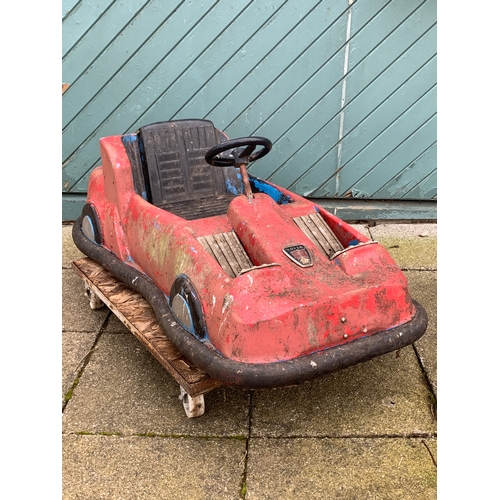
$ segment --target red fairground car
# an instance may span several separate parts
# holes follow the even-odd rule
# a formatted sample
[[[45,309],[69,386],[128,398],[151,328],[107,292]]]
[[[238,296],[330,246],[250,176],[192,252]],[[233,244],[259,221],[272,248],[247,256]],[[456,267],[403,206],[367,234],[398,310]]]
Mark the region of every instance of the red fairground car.
[[[249,388],[279,387],[299,383],[346,367],[411,344],[424,334],[428,319],[424,309],[410,297],[406,278],[385,249],[324,209],[287,190],[247,174],[246,166],[271,151],[271,141],[260,136],[231,140],[208,120],[180,120],[150,124],[131,134],[100,139],[102,165],[91,171],[87,202],[72,232],[77,247],[150,302],[162,329],[179,351],[207,374],[225,384]]]

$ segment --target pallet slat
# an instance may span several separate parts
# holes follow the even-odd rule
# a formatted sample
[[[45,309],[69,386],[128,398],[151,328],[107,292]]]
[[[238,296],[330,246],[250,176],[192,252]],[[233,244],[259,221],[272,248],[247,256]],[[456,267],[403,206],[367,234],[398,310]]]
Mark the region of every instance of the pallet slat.
[[[215,380],[195,366],[177,350],[162,330],[151,306],[141,295],[120,282],[115,278],[99,264],[89,258],[83,258],[73,262],[72,267],[85,283],[137,338],[185,390],[192,398],[206,393],[223,384]]]

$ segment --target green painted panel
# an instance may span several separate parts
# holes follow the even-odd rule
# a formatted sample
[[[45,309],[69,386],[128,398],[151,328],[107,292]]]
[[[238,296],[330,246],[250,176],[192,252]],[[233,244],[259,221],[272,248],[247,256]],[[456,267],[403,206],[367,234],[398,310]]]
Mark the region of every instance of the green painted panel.
[[[90,169],[94,164],[82,163],[80,159],[89,158],[89,148],[95,148],[98,138],[106,134],[106,130],[119,130],[120,125],[124,129],[123,116],[135,116],[136,122],[127,126],[124,131],[133,131],[143,123],[172,118],[204,117],[207,110],[204,106],[222,101],[227,108],[226,116],[232,117],[236,114],[240,101],[244,99],[238,87],[231,88],[243,79],[239,68],[254,67],[255,77],[242,80],[246,83],[242,90],[249,94],[249,86],[262,85],[273,78],[279,67],[284,65],[302,45],[310,43],[318,34],[315,30],[329,9],[314,11],[309,17],[307,6],[301,8],[287,3],[288,9],[277,10],[276,15],[272,16],[274,9],[260,9],[251,17],[247,11],[240,18],[241,26],[224,16],[224,25],[229,26],[227,44],[223,34],[213,33],[214,44],[189,68],[193,71],[180,72],[185,61],[161,62],[170,79],[178,75],[178,79],[155,102],[154,97],[166,86],[165,80],[157,79],[153,85],[148,85],[151,77],[144,79],[139,88],[129,95],[127,101],[114,110],[113,114],[85,139],[83,139],[96,122],[102,121],[101,114],[119,92],[104,92],[84,110],[90,117],[85,120],[84,126],[66,129],[63,134],[63,143],[72,144],[66,135],[78,134],[78,138],[73,140],[74,146],[83,140],[83,144],[71,160],[78,171]],[[220,48],[231,47],[234,37],[240,38],[240,28],[248,24],[247,19],[255,18],[265,29],[256,32],[244,46],[244,54],[238,53],[234,59],[228,60],[224,68],[216,73],[212,85],[214,92],[205,92],[201,95],[205,99],[196,101],[198,112],[192,107],[192,112],[176,112],[174,105],[189,97],[189,91],[194,92],[193,83],[190,79],[191,74],[196,70],[207,66],[206,61],[224,60],[226,55],[216,51],[214,56],[207,54],[211,47]],[[63,183],[74,189],[77,182],[81,179],[81,189],[86,189],[86,178],[76,178],[76,182],[71,183],[72,170],[68,166]],[[142,113],[143,104],[136,104],[137,112],[130,109],[131,103],[142,103],[145,99],[154,101],[154,104],[146,113]],[[268,45],[267,50],[276,47],[266,61],[262,61],[266,53],[262,43],[264,39]],[[221,128],[225,128],[219,119],[211,113],[207,116]],[[205,18],[212,31],[214,24],[212,13]],[[249,126],[236,135],[233,130],[232,136],[249,135]],[[190,53],[188,49],[178,46],[178,54]],[[175,66],[175,71],[167,73],[168,64]],[[126,71],[125,67],[117,77],[123,78]],[[284,38],[296,37],[286,45]],[[200,41],[196,36],[197,46],[206,47]],[[190,34],[184,37],[183,42],[195,36]],[[140,94],[144,88],[148,89],[147,95]],[[301,26],[301,31],[297,31],[297,26]],[[154,71],[158,72],[159,66]]]
[[[382,33],[373,32],[372,22],[358,36],[354,37],[351,42],[352,50],[349,55],[349,68],[350,74],[348,78],[347,92],[346,97],[348,101],[352,100],[355,96],[383,71],[401,57],[403,53],[435,24],[435,20],[426,15],[421,17],[417,16],[420,11],[428,9],[428,1],[408,18],[402,20],[398,18],[389,24],[385,23],[380,24],[385,28]],[[376,18],[377,19],[388,13],[389,8],[385,8]],[[397,4],[411,5],[411,2],[393,2]],[[392,26],[397,22],[401,23],[396,27]],[[404,14],[398,12],[401,16]]]
[[[405,198],[410,199],[437,199],[437,169],[434,170],[421,179],[412,190],[409,191]],[[426,167],[426,172],[428,169]]]
[[[232,106],[231,111],[236,116],[241,113],[259,97],[263,92],[274,91],[270,86],[289,66],[294,64],[300,56],[328,26],[332,20],[329,16],[329,8],[322,2],[317,2],[312,10],[308,2],[293,4],[293,9],[277,19],[273,26],[269,26],[269,33],[261,32],[255,40],[255,62],[249,59],[250,52],[246,52],[242,61],[245,72],[230,90],[230,97]],[[232,135],[237,135],[243,131],[229,125],[226,98],[211,110],[207,117],[218,123]],[[253,128],[259,126],[257,122],[248,124]],[[280,33],[275,37],[274,32]]]
[[[95,58],[115,37],[127,24],[131,22],[136,14],[148,0],[120,0],[120,2],[111,2],[107,0],[102,4],[90,1],[86,1],[84,5],[89,5],[90,13],[85,11],[85,17],[80,21],[77,15],[79,9],[75,12],[63,22],[63,40],[70,39],[68,43],[63,43],[63,50],[70,51],[64,53],[62,68],[63,79],[68,83],[74,82],[90,65]],[[65,34],[77,32],[76,40]],[[75,16],[78,28],[65,25],[75,22]],[[101,8],[109,3],[109,8]],[[113,26],[113,30],[109,30],[109,26]],[[84,39],[80,38],[85,35]]]
[[[86,194],[82,193],[77,194],[69,193],[63,193],[62,198],[62,216],[63,221],[75,221],[81,214],[86,201]]]
[[[70,15],[71,12],[81,0],[62,0],[62,18],[63,20]]]
[[[99,93],[88,102],[81,110],[71,125],[63,130],[63,161],[69,157],[72,153],[94,135],[96,140],[103,136],[99,127],[112,114],[120,115],[121,121],[118,129],[119,133],[127,131],[134,112],[140,114],[142,109],[154,96],[154,91],[160,94],[173,76],[173,71],[168,71],[168,66],[177,63],[169,58],[187,31],[182,19],[189,18],[193,28],[210,11],[210,4],[194,4],[189,2],[185,8],[179,9],[164,21],[160,29],[154,31],[146,43],[140,42],[135,45],[130,41],[131,46],[141,46],[118,72],[108,73],[108,66],[101,63],[101,59],[107,60],[107,51],[99,58],[99,62],[89,71],[87,81],[91,81],[96,73],[98,79],[103,71],[108,80]],[[138,100],[138,93],[149,93],[145,100]],[[112,57],[119,48],[110,47]],[[64,105],[70,110],[72,102]],[[121,39],[118,46],[123,50]],[[128,122],[123,123],[124,117]],[[212,0],[212,4],[217,2]]]
[[[341,97],[341,81],[344,55],[342,50],[337,50],[334,55],[321,65],[321,61],[316,58],[318,45],[324,50],[331,42],[331,37],[335,37],[337,30],[331,29],[328,36],[324,36],[311,47],[311,53],[305,53],[302,62],[296,65],[295,73],[285,75],[286,86],[277,88],[274,94],[266,93],[269,107],[273,110],[272,99],[277,99],[279,106],[255,129],[254,134],[268,136],[274,141],[273,153],[250,167],[251,174],[267,177],[273,182],[287,186],[307,171],[319,156],[318,142],[322,142],[327,146],[332,144],[332,137],[338,137],[338,119],[332,116],[332,111],[337,107]],[[291,94],[284,91],[288,88],[292,88],[298,84],[301,86]],[[325,126],[319,138],[314,135]],[[285,95],[287,102],[281,102]],[[262,109],[267,110],[265,105]]]
[[[160,108],[165,107],[171,116],[178,118],[187,118],[195,115],[210,119],[223,131],[238,112],[238,107],[243,105],[237,94],[238,87],[242,81],[249,92],[256,84],[250,75],[262,62],[271,49],[278,44],[297,21],[295,17],[299,15],[293,5],[282,0],[270,6],[257,9],[252,3],[235,24],[231,25],[225,32],[226,39],[217,38],[211,48],[210,53],[204,53],[193,67],[193,72],[196,76],[197,83],[192,90],[192,95],[182,99],[171,100],[168,94],[163,95],[158,102]],[[182,79],[175,83],[177,88],[171,93],[176,96],[182,91],[184,78],[188,75],[182,75]],[[211,62],[209,76],[203,77],[208,60]],[[217,115],[216,107],[224,107],[223,116]],[[259,80],[262,74],[257,74]]]
[[[416,10],[408,10],[410,5],[389,5],[372,18],[367,26],[357,31],[350,42],[353,51],[349,53],[350,70],[346,78],[346,102],[343,112],[342,138],[339,156],[339,167],[334,174],[324,179],[312,196],[328,197],[357,195],[375,197],[374,188],[363,191],[351,191],[354,180],[365,174],[365,170],[376,163],[379,153],[376,149],[390,144],[389,136],[385,134],[382,141],[377,138],[404,114],[409,133],[421,124],[421,117],[411,114],[421,112],[421,105],[415,108],[410,106],[436,84],[436,40],[435,15],[435,3],[431,1],[422,3]],[[423,110],[427,117],[436,112],[436,101],[427,98],[423,101],[429,106],[428,111]],[[400,169],[413,158],[408,158],[404,164],[394,166]],[[379,27],[374,31],[373,26],[378,23]],[[365,154],[357,155],[366,148]],[[394,127],[400,128],[400,123]]]
[[[418,149],[417,152],[418,156],[413,159],[392,178],[374,193],[374,197],[382,199],[432,199],[437,193],[437,143],[434,142],[420,154]],[[421,146],[423,147],[424,141],[420,136],[421,128],[418,132],[418,139],[422,141]],[[405,153],[408,154],[408,148]]]
[[[89,117],[78,126],[79,122],[74,121],[70,127],[63,132],[63,143],[66,135],[71,136],[77,135],[83,141],[81,147],[76,151],[72,162],[74,169],[68,167],[66,174],[71,185],[80,178],[73,174],[77,172],[87,173],[95,162],[95,156],[91,156],[98,139],[103,136],[134,131],[142,124],[159,120],[146,113],[166,90],[171,82],[176,80],[189,66],[194,54],[198,54],[219,37],[224,28],[231,25],[232,19],[229,15],[237,15],[236,3],[245,6],[248,2],[225,0],[215,3],[213,8],[204,13],[187,33],[180,28],[180,32],[185,35],[177,43],[175,38],[168,42],[172,47],[164,58],[138,83],[129,93],[126,100],[116,97],[120,89],[118,80],[111,82],[106,88],[107,92],[99,95],[99,99],[94,99],[89,105],[93,111],[84,110]],[[128,71],[122,71],[117,79],[128,87],[131,81],[125,77]],[[167,113],[160,113],[163,120],[173,118]],[[71,144],[74,146],[79,141],[72,138]],[[127,66],[130,71],[134,71],[134,66]],[[159,113],[160,109],[156,106],[155,112]],[[65,141],[70,144],[70,136]]]
[[[162,120],[185,118],[209,118],[232,137],[263,134],[274,142],[272,153],[250,167],[250,172],[308,196],[339,201],[338,196],[365,196],[359,202],[391,199],[394,203],[404,200],[410,217],[418,217],[412,200],[435,200],[437,196],[436,87],[436,0],[401,1],[391,0],[364,0],[333,2],[322,0],[276,0],[268,3],[254,0],[206,0],[200,3],[189,0],[105,0],[97,3],[86,0],[63,0],[63,82],[71,85],[62,97],[62,157],[63,213],[72,213],[85,196],[89,171],[99,163],[99,137],[132,132],[144,124]]]
[[[249,168],[250,172],[260,177],[264,176],[277,183],[288,187],[314,163],[322,154],[323,148],[318,150],[318,141],[323,143],[325,148],[331,147],[333,137],[338,137],[338,119],[334,116],[341,98],[341,86],[338,79],[341,74],[343,62],[343,55],[340,51],[334,56],[321,66],[317,70],[300,88],[291,95],[277,92],[277,98],[281,100],[283,95],[289,95],[286,101],[261,125],[256,130],[254,134],[268,136],[274,141],[273,153]],[[319,138],[314,135],[325,126],[327,127]],[[310,61],[314,61],[311,53]],[[314,66],[322,63],[314,62]]]
[[[428,90],[428,85],[436,85],[436,60],[435,56],[409,78],[405,80],[394,90],[386,78],[380,79],[381,83],[386,81],[386,89],[368,89],[355,101],[346,107],[345,124],[345,135],[342,142],[342,169],[360,161],[357,155],[365,148],[370,146],[377,138],[382,133],[396,121]],[[395,73],[405,78],[407,71],[397,71],[401,65],[397,64],[394,69]],[[377,96],[385,96],[385,92],[390,93],[376,108]],[[432,113],[436,111],[436,102],[427,100]],[[329,189],[333,189],[334,183],[337,179],[329,180]],[[367,107],[371,97],[375,101],[373,107]],[[399,79],[391,79],[394,85],[400,83]],[[413,120],[417,117],[409,116],[407,120]],[[342,180],[342,172],[337,173]],[[345,194],[342,190],[338,194]]]
[[[349,59],[349,66],[350,70],[369,56],[375,53],[381,62],[392,60],[400,52],[400,47],[394,44],[397,40],[407,44],[417,36],[413,31],[423,31],[418,27],[422,24],[431,25],[435,18],[427,20],[427,16],[421,16],[422,11],[432,10],[432,2],[419,0],[414,2],[404,1],[393,1],[386,3],[382,9],[366,23],[358,27],[358,16],[353,15]],[[358,10],[366,9],[365,1],[355,3]],[[370,77],[370,71],[366,75]],[[406,32],[406,36],[401,34]]]
[[[338,137],[340,120],[338,115],[337,115],[332,119],[312,137],[307,141],[299,152],[289,161],[290,169],[284,169],[280,172],[281,177],[292,191],[300,193],[306,196],[310,196],[316,189],[317,185],[327,178],[336,170],[338,162],[338,146],[331,147]],[[340,95],[340,89],[336,89],[336,93]]]
[[[436,135],[436,115],[434,114],[431,118],[410,134],[381,160],[377,163],[364,175],[352,185],[351,190],[354,197],[369,197],[376,198],[376,192],[389,181],[395,178],[404,166],[408,164],[408,160],[414,159],[419,156],[435,141]],[[405,124],[400,124],[401,128],[405,128]]]
[[[406,110],[381,133],[347,163],[342,165],[342,169],[339,174],[339,193],[348,193],[357,182],[364,177],[404,142],[417,129],[429,120],[435,113],[436,88],[435,86]],[[362,190],[363,196],[370,195],[375,189],[365,185],[365,189]],[[396,169],[406,166],[407,160],[402,163],[393,165]],[[426,144],[421,151],[430,145]],[[410,156],[410,160],[416,156]],[[317,195],[322,197],[322,193]]]
[[[148,3],[137,15],[131,24],[127,24],[119,36],[114,38],[110,45],[93,60],[90,68],[81,75],[70,88],[65,96],[65,105],[63,109],[62,122],[63,129],[94,99],[101,90],[109,84],[114,90],[113,94],[118,98],[124,99],[131,88],[126,88],[120,93],[120,86],[114,76],[120,75],[121,81],[128,81],[131,85],[134,80],[128,80],[126,76],[132,76],[121,72],[127,64],[132,66],[134,75],[140,82],[141,76],[145,75],[158,63],[158,59],[150,56],[159,52],[154,50],[154,44],[158,38],[164,36],[173,25],[185,16],[192,17],[192,12],[186,12],[185,5],[192,6],[192,4],[184,4],[175,10],[163,3]]]
[[[77,2],[69,1],[63,3],[63,20],[62,27],[64,35],[62,41],[62,51],[63,57],[67,55],[68,51],[81,39],[113,2],[113,0],[104,0],[100,2],[95,2],[91,0],[81,0]],[[70,17],[67,13],[71,13]],[[65,76],[63,71],[63,77]]]
[[[221,44],[217,41],[210,59],[217,70],[207,79],[201,82],[192,98],[185,103],[176,103],[177,107],[171,110],[176,116],[183,117],[193,116],[195,110],[200,110],[203,117],[213,120],[221,129],[225,129],[237,113],[237,107],[242,105],[234,93],[242,81],[249,88],[255,85],[254,79],[249,76],[262,62],[273,48],[285,37],[287,33],[297,23],[298,11],[288,2],[279,1],[274,3],[272,7],[263,7],[258,9],[252,4],[247,12],[240,20],[239,24],[233,32],[233,26],[229,31],[232,45],[229,57],[220,59]],[[222,117],[213,111],[217,106],[224,107],[225,111]],[[249,25],[248,20],[255,21]],[[307,9],[303,9],[303,13],[307,13]]]
[[[358,0],[353,3],[351,9],[352,14],[350,36],[351,38],[357,34],[363,29],[368,26],[371,21],[384,9],[394,2],[391,0],[374,0],[368,1]]]
[[[413,201],[400,200],[394,201],[362,199],[337,199],[333,200],[323,199],[312,199],[313,202],[319,205],[345,221],[352,222],[372,222],[376,221],[389,222],[396,222],[413,220],[420,221],[427,221],[432,222],[437,220],[437,204],[435,200]]]
[[[291,64],[262,92],[225,128],[230,135],[239,135],[243,133],[254,135],[265,135],[272,130],[273,139],[278,140],[308,108],[304,100],[310,92],[316,101],[321,97],[318,86],[324,78],[329,87],[342,76],[341,67],[335,68],[332,63],[332,59],[337,56],[344,46],[346,21],[345,11],[339,9],[338,17],[321,31],[315,33],[316,37],[312,43],[303,51],[298,54]],[[294,39],[285,42],[289,45],[294,44]],[[289,110],[295,115],[287,116]],[[332,12],[333,17],[338,12]],[[302,37],[299,32],[296,36]]]
[[[370,131],[375,135],[396,117],[413,101],[427,91],[437,82],[437,56],[428,49],[435,44],[436,31],[434,27],[406,51],[392,64],[375,78],[372,82],[346,104],[345,109],[343,158],[349,159],[349,149],[353,144],[347,142],[347,136],[356,134],[356,140],[351,143],[359,144],[360,127]],[[370,124],[366,121],[371,119]],[[374,114],[377,118],[372,118]]]

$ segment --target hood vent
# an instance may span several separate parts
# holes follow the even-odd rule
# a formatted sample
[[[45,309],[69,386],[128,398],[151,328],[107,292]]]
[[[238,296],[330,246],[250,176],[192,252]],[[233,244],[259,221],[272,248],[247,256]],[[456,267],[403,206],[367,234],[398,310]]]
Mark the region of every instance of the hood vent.
[[[314,213],[309,215],[293,218],[295,222],[305,235],[329,258],[338,252],[343,250],[345,248],[319,213]]]
[[[222,268],[230,277],[234,278],[239,275],[242,270],[252,268],[253,264],[240,241],[233,230],[229,232],[221,233],[197,238],[204,248],[219,264]]]

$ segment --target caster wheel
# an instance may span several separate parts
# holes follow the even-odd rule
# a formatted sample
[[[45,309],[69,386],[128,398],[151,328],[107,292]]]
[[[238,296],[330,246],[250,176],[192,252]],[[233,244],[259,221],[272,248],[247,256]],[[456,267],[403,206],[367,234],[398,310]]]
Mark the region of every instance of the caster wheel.
[[[85,294],[89,300],[89,303],[92,310],[100,309],[101,308],[105,305],[100,298],[96,295],[94,291],[89,288],[86,287],[85,292]]]
[[[188,418],[195,418],[203,415],[205,411],[204,395],[192,397],[186,392],[181,385],[179,399],[183,404],[185,412]]]

